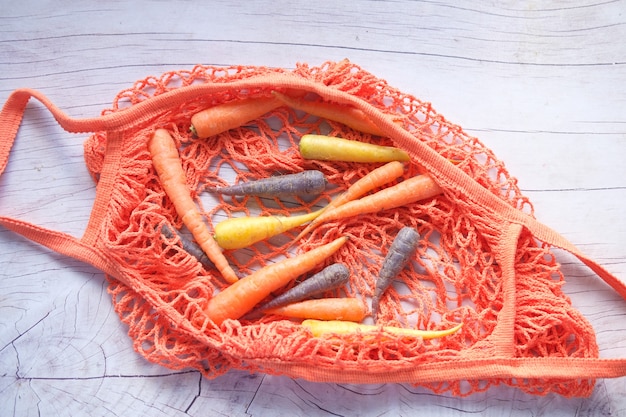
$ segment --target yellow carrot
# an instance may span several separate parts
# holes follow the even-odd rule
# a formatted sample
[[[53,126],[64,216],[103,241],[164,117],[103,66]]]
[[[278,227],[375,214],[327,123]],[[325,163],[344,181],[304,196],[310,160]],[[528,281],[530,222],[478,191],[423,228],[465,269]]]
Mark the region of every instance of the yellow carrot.
[[[322,298],[318,299],[313,299],[302,301],[263,311],[266,314],[273,314],[280,315],[292,318],[326,320],[343,320],[353,322],[360,322],[367,316],[367,309],[361,300],[354,298]]]
[[[362,196],[368,192],[396,179],[402,175],[404,171],[404,165],[400,162],[396,161],[392,161],[371,171],[353,184],[342,194],[333,200],[325,207],[323,212],[316,218],[312,220],[298,236],[294,240],[295,243],[312,230],[327,219],[325,213],[336,207],[340,206],[350,201],[352,201]]]
[[[283,287],[297,277],[309,271],[332,255],[344,245],[348,238],[344,236],[336,239],[328,244],[315,248],[300,255],[269,264],[234,283],[212,297],[209,301],[205,310],[206,314],[215,324],[219,325],[228,319],[238,319],[250,311],[261,301],[273,292]]]
[[[300,155],[305,159],[312,159],[330,161],[359,162],[362,163],[375,163],[395,161],[405,162],[410,160],[408,153],[399,148],[374,144],[324,135],[306,134],[301,137],[299,144]]]
[[[390,326],[379,326],[362,324],[349,321],[335,320],[326,321],[311,319],[302,321],[302,325],[310,329],[314,337],[321,337],[329,335],[337,335],[356,334],[360,333],[365,334],[371,334],[377,332],[384,332],[409,338],[431,339],[444,337],[453,334],[462,327],[461,323],[449,329],[436,331],[434,330],[422,330],[405,328]]]
[[[174,205],[176,211],[192,234],[195,240],[220,272],[226,281],[230,283],[235,282],[238,278],[211,234],[191,196],[175,142],[167,130],[163,129],[157,129],[149,141],[148,146],[155,169],[165,192]]]
[[[238,249],[250,246],[255,243],[277,235],[315,219],[325,209],[321,209],[313,212],[294,216],[269,216],[247,217],[231,218],[218,223],[215,227],[215,232],[214,237],[220,247],[224,249]]]

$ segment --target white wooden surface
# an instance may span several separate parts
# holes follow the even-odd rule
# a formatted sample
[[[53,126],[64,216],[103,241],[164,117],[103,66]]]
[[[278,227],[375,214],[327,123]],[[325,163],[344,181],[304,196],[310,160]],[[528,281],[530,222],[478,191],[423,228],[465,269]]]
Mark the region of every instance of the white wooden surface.
[[[241,64],[293,67],[298,61],[315,65],[347,57],[397,87],[433,103],[436,110],[484,141],[507,165],[535,206],[537,218],[559,231],[623,280],[626,276],[626,170],[623,160],[626,148],[626,1],[518,1],[488,2],[460,1],[327,1],[303,2],[269,1],[31,1],[0,2],[0,101],[4,102],[13,88],[38,88],[73,117],[94,116],[109,105],[116,93],[142,78],[175,69],[191,68],[196,63],[220,65]],[[113,311],[102,272],[48,251],[0,228],[0,414],[21,416],[132,415],[169,416],[363,415],[606,416],[626,415],[626,378],[599,381],[591,399],[567,399],[553,395],[534,397],[504,386],[461,399],[399,384],[357,386],[319,384],[287,378],[233,372],[210,382],[195,372],[175,372],[150,364],[133,351],[130,339]],[[64,133],[42,107],[33,103],[28,110],[8,167],[0,182],[0,212],[80,236],[86,225],[95,190],[82,159],[83,136]],[[595,327],[603,357],[626,357],[626,303],[571,257],[560,255],[567,277],[566,291]]]

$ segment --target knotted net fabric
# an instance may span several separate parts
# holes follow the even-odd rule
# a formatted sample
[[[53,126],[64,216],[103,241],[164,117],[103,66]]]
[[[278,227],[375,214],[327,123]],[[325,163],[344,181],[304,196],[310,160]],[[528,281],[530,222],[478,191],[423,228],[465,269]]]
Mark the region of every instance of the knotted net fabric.
[[[233,266],[243,276],[268,263],[317,247],[345,234],[351,240],[312,274],[332,262],[344,262],[351,270],[350,284],[326,295],[370,300],[384,255],[400,227],[413,226],[422,236],[416,254],[381,300],[379,323],[433,330],[446,329],[462,322],[464,327],[452,336],[428,341],[378,335],[372,339],[359,334],[335,338],[314,338],[296,322],[271,315],[253,319],[228,320],[217,328],[203,312],[210,297],[227,285],[213,268],[206,269],[183,249],[177,237],[166,238],[161,232],[163,225],[185,230],[155,173],[146,144],[156,127],[168,129],[177,142],[190,190],[211,227],[224,218],[243,215],[291,215],[318,209],[378,165],[304,160],[298,152],[298,139],[305,133],[320,133],[384,145],[403,146],[396,140],[359,133],[341,124],[311,116],[283,106],[250,123],[206,139],[197,139],[188,131],[193,113],[220,103],[252,97],[269,97],[274,87],[272,77],[288,76],[321,86],[318,91],[346,93],[401,121],[402,128],[440,155],[455,162],[457,167],[507,206],[533,216],[533,208],[503,164],[486,146],[435,111],[429,103],[402,92],[351,62],[343,61],[314,66],[299,63],[294,70],[243,66],[224,68],[198,65],[187,71],[173,71],[147,78],[120,92],[105,116],[188,86],[207,83],[224,86],[211,93],[181,102],[128,130],[94,132],[85,143],[85,160],[96,183],[110,170],[115,174],[103,221],[98,226],[96,243],[121,270],[126,279],[109,278],[109,288],[115,308],[133,340],[135,349],[149,360],[172,369],[196,369],[212,379],[234,368],[324,381],[371,382],[405,382],[456,395],[467,395],[503,383],[534,394],[554,392],[567,396],[590,395],[594,379],[568,378],[517,378],[507,371],[477,379],[459,369],[460,378],[447,378],[458,364],[495,358],[594,358],[599,356],[593,329],[562,291],[564,278],[549,245],[539,242],[527,229],[520,228],[511,248],[505,248],[506,223],[456,188],[442,182],[444,194],[392,210],[325,223],[293,246],[289,246],[299,229],[242,250],[224,252]],[[323,170],[330,184],[326,192],[311,198],[220,197],[208,192],[209,187],[305,170]],[[106,160],[114,137],[122,136],[119,166],[111,168]],[[413,157],[404,178],[427,171]],[[262,79],[251,88],[232,88],[233,81]],[[406,377],[403,371],[422,368],[421,377]],[[314,99],[328,99],[312,92]]]

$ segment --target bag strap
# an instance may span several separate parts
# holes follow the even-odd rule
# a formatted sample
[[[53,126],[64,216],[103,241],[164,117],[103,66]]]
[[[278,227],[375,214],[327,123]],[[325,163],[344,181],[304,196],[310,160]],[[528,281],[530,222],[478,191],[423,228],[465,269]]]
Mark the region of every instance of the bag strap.
[[[98,131],[122,131],[148,122],[159,113],[205,94],[211,94],[227,88],[236,88],[240,89],[271,86],[287,88],[300,88],[315,92],[329,99],[352,105],[361,109],[387,134],[395,140],[398,145],[410,151],[416,159],[445,188],[462,192],[475,203],[484,207],[497,217],[508,223],[518,223],[529,229],[538,239],[574,254],[626,300],[626,284],[607,271],[596,262],[585,255],[564,237],[527,214],[512,207],[507,203],[484,188],[459,168],[452,164],[409,132],[392,122],[379,110],[361,99],[350,94],[291,74],[273,73],[267,75],[229,82],[209,83],[178,88],[164,93],[134,105],[124,110],[93,118],[75,119],[68,116],[38,91],[27,89],[15,90],[10,96],[0,114],[0,176],[5,169],[10,151],[29,99],[34,97],[47,107],[61,126],[69,132],[82,133]]]
[[[477,205],[485,209],[487,213],[502,224],[520,224],[529,230],[535,237],[544,242],[573,254],[608,284],[626,300],[626,283],[620,280],[605,269],[592,259],[584,254],[574,245],[557,232],[540,222],[530,215],[514,207],[482,186],[458,167],[453,164],[424,143],[415,138],[411,133],[389,121],[380,111],[366,103],[358,104],[355,100],[353,104],[357,105],[386,133],[396,141],[399,146],[409,151],[412,155],[440,184],[443,188],[461,193]]]
[[[6,216],[0,216],[0,224],[18,234],[30,240],[45,246],[54,251],[88,263],[108,274],[119,279],[122,277],[118,267],[109,261],[106,256],[89,241],[77,238],[69,234],[42,227],[26,221]],[[75,131],[90,131],[89,126],[96,126],[92,121],[75,124],[75,119],[71,119],[50,102],[47,98],[40,93],[33,90],[14,90],[0,112],[0,176],[4,172],[8,163],[8,159],[24,114],[26,106],[31,97],[35,97],[47,107],[63,127]]]
[[[0,175],[4,171],[10,151],[29,99],[34,97],[47,107],[61,126],[69,132],[82,133],[98,131],[120,132],[146,123],[160,113],[206,94],[216,93],[227,88],[242,89],[251,89],[264,87],[304,89],[315,92],[328,99],[354,106],[362,110],[390,137],[401,147],[407,149],[420,164],[445,188],[459,191],[505,223],[518,223],[529,229],[536,237],[544,242],[572,253],[626,299],[626,284],[610,273],[596,262],[584,254],[561,235],[522,211],[516,209],[483,187],[467,174],[409,132],[391,121],[378,109],[356,96],[292,74],[278,73],[271,74],[232,81],[194,85],[174,89],[119,111],[93,118],[75,119],[68,116],[38,91],[27,89],[15,90],[10,96],[0,114]]]

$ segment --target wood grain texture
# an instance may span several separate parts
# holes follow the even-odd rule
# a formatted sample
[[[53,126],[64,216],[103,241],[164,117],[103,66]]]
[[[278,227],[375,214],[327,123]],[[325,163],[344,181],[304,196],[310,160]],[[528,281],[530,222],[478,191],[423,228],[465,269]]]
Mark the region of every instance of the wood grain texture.
[[[0,100],[4,102],[12,90],[23,86],[41,90],[72,117],[93,117],[109,106],[116,93],[144,77],[199,64],[226,65],[262,65],[293,68],[298,61],[314,65],[346,57],[398,88],[433,104],[435,109],[486,144],[504,162],[534,205],[536,217],[560,232],[621,279],[626,279],[626,168],[621,159],[626,152],[626,1],[508,1],[480,4],[470,1],[332,1],[298,2],[274,1],[239,2],[143,1],[38,2],[37,8],[25,1],[3,5],[0,15]],[[148,363],[138,355],[112,307],[102,272],[45,250],[1,228],[0,233],[0,398],[2,415],[109,416],[113,415],[336,416],[365,415],[602,416],[626,415],[626,378],[599,381],[591,398],[567,399],[557,396],[534,397],[504,386],[460,399],[403,384],[365,385],[318,384],[289,378],[236,372],[208,381],[195,372],[176,372]],[[96,191],[84,165],[82,143],[87,136],[64,133],[40,105],[30,103],[7,168],[0,180],[0,212],[80,236],[87,222]],[[570,255],[558,254],[567,278],[565,292],[594,325],[603,357],[626,357],[626,303]]]

